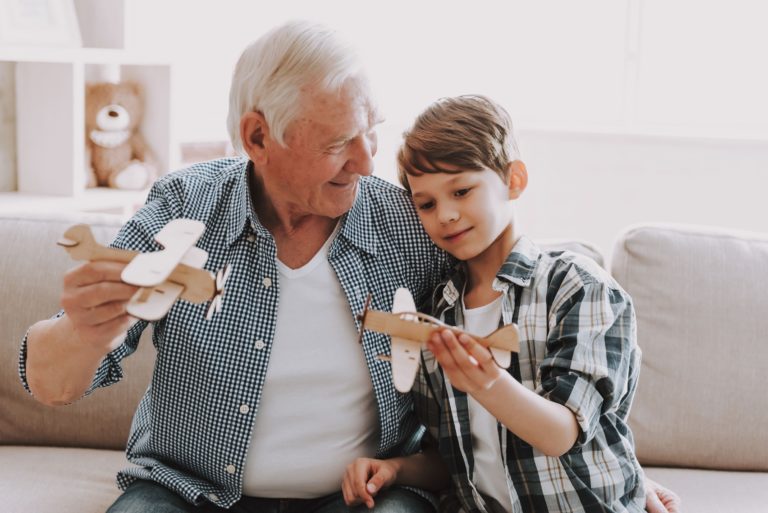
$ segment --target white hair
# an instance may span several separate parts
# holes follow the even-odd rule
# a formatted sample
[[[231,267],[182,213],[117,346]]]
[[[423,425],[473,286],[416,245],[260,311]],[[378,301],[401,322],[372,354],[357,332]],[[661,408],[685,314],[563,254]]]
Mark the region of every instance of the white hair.
[[[341,39],[336,32],[324,26],[304,21],[291,21],[268,32],[249,45],[240,56],[232,77],[227,125],[233,147],[241,154],[245,153],[240,134],[240,121],[244,113],[258,111],[264,116],[272,137],[285,147],[284,136],[287,128],[300,112],[301,104],[301,87],[308,85],[318,85],[326,91],[339,91],[346,80],[362,74],[362,68],[358,57],[350,45]]]

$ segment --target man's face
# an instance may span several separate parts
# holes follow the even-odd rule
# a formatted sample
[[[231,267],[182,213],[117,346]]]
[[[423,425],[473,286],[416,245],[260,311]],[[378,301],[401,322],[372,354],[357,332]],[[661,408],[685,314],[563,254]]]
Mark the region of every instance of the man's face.
[[[464,171],[456,174],[442,173],[427,173],[417,176],[408,175],[408,181],[419,217],[427,233],[437,246],[459,259],[467,261],[479,256],[494,245],[512,221],[512,212],[508,186],[502,180],[497,173],[487,168],[480,171]]]
[[[328,93],[317,88],[308,88],[302,91],[302,108],[298,117],[287,128],[284,138],[287,147],[280,146],[273,138],[265,138],[267,162],[260,170],[264,184],[273,205],[287,207],[293,215],[316,215],[335,218],[350,210],[354,203],[359,177],[371,175],[373,171],[373,158],[377,149],[377,139],[374,127],[379,121],[364,81],[350,78],[339,92]]]

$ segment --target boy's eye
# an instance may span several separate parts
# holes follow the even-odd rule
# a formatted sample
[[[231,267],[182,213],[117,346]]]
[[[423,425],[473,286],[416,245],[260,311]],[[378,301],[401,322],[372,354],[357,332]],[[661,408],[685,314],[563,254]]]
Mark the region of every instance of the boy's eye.
[[[420,210],[425,211],[430,209],[434,206],[434,202],[433,201],[429,201],[429,202],[422,203],[417,205],[417,209]]]
[[[461,197],[466,195],[470,192],[471,188],[463,188],[454,192],[454,196],[457,197]]]

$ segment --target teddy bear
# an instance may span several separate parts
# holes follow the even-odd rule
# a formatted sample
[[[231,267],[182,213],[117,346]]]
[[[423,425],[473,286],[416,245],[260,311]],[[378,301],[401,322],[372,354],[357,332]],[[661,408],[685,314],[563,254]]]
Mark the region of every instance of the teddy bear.
[[[85,112],[86,146],[86,174],[88,187],[105,186],[114,188],[139,190],[148,187],[157,176],[157,166],[155,158],[138,130],[144,108],[142,91],[140,85],[134,82],[122,82],[116,83],[100,82],[86,84]]]

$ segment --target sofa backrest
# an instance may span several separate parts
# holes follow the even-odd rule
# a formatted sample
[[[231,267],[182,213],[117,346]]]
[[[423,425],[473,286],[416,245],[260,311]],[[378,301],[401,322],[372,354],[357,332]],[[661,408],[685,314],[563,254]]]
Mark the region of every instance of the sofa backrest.
[[[642,369],[636,399],[629,417],[641,463],[652,465],[738,470],[768,470],[768,429],[765,423],[768,395],[762,388],[768,355],[768,235],[702,228],[666,225],[643,225],[627,229],[619,238],[614,248],[611,265],[613,274],[634,299],[638,322],[638,341],[643,352]]]
[[[62,407],[49,407],[37,402],[23,389],[18,376],[18,354],[21,341],[28,327],[36,321],[50,317],[58,312],[62,278],[66,270],[78,264],[70,259],[65,250],[55,244],[69,226],[84,222],[91,225],[96,239],[103,244],[110,242],[122,224],[117,216],[93,215],[64,215],[32,217],[25,216],[0,215],[0,287],[3,297],[0,308],[0,445],[50,445],[121,449],[125,447],[130,423],[139,400],[146,389],[154,361],[154,354],[149,329],[145,331],[138,351],[123,362],[124,378],[120,383],[96,392],[74,404]]]

